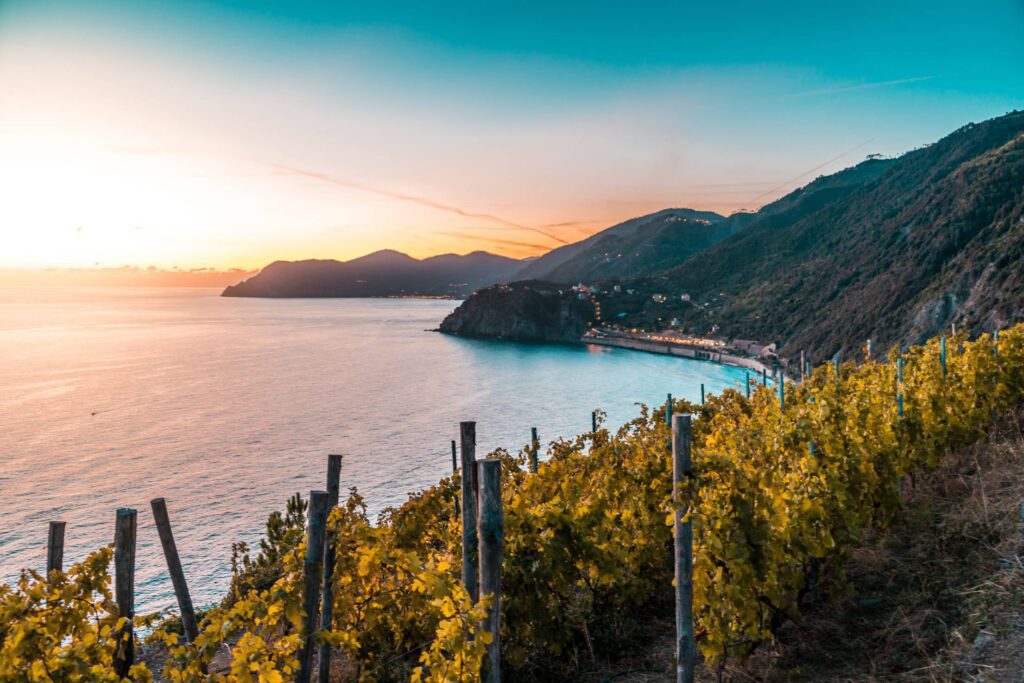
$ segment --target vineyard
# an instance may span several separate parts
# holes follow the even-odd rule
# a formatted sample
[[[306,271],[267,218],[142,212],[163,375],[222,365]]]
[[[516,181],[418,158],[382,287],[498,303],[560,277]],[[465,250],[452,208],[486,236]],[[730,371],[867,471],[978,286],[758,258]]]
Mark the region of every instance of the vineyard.
[[[587,669],[598,657],[613,658],[646,636],[651,614],[671,614],[673,587],[673,474],[667,413],[692,413],[693,470],[681,498],[693,530],[693,612],[697,645],[706,662],[747,655],[811,600],[843,594],[842,562],[867,527],[886,527],[900,512],[900,490],[952,449],[985,439],[994,417],[1024,402],[1024,324],[992,337],[959,335],[857,363],[820,365],[800,383],[726,391],[698,405],[682,401],[642,413],[615,433],[599,427],[572,440],[554,442],[536,469],[530,444],[515,454],[499,450],[504,530],[500,615],[501,671],[511,680],[565,680]],[[329,513],[325,532],[336,553],[332,593],[333,625],[310,636],[333,653],[332,681],[477,681],[493,635],[482,628],[493,595],[473,604],[462,581],[462,523],[457,511],[462,484],[458,472],[371,521],[356,490]],[[168,653],[160,671],[136,663],[127,676],[134,680],[284,681],[296,678],[305,644],[303,591],[307,501],[296,496],[283,513],[271,516],[261,548],[234,547],[232,588],[223,603],[200,614],[196,638],[184,639],[181,620],[153,615],[137,620]],[[113,664],[123,658],[126,628],[111,591],[112,549],[103,547],[65,572],[26,572],[15,586],[0,586],[0,681],[118,681]],[[214,660],[230,652],[223,667]]]

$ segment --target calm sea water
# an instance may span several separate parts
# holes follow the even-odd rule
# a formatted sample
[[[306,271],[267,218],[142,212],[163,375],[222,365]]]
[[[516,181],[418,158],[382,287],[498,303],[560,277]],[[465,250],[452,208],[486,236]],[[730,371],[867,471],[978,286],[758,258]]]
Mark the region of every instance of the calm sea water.
[[[591,409],[602,408],[615,428],[638,414],[637,402],[661,403],[667,392],[697,400],[701,381],[712,391],[742,382],[745,372],[713,364],[621,350],[471,341],[429,332],[457,303],[425,300],[268,300],[221,298],[213,290],[0,288],[0,581],[14,581],[21,568],[44,568],[47,521],[67,520],[65,567],[113,538],[115,508],[125,506],[139,509],[136,597],[142,612],[174,605],[148,500],[165,496],[195,603],[202,606],[219,599],[228,583],[231,542],[257,542],[266,517],[293,493],[323,487],[327,453],[343,453],[343,490],[356,485],[374,513],[450,473],[450,440],[457,437],[459,420],[478,421],[478,452],[524,446],[534,425],[544,441],[589,430]]]

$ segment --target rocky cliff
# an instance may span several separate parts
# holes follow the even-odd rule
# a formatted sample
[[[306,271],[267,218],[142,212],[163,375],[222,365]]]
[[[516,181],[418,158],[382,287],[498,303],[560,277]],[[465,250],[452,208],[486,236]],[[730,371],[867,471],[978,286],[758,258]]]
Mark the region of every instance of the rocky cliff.
[[[440,326],[440,332],[466,337],[537,342],[577,342],[595,317],[594,304],[588,299],[581,299],[572,291],[561,291],[553,286],[535,283],[529,284],[515,283],[511,285],[498,285],[476,292],[443,320]]]

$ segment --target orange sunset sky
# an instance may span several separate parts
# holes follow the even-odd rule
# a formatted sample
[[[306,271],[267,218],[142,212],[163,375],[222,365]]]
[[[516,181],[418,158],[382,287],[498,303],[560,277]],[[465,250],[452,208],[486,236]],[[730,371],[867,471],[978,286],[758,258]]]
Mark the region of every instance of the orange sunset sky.
[[[936,10],[934,31],[928,16],[876,11],[870,24],[851,11],[804,9],[786,16],[762,3],[750,3],[738,18],[705,6],[698,17],[663,3],[599,13],[519,9],[425,10],[410,2],[377,17],[375,8],[273,3],[79,3],[7,1],[0,3],[0,220],[3,232],[0,283],[26,279],[25,270],[101,268],[112,279],[211,280],[210,271],[253,270],[275,259],[350,258],[386,247],[418,256],[482,249],[517,257],[536,255],[630,217],[675,205],[729,213],[755,209],[819,175],[852,165],[871,153],[894,154],[925,144],[967,122],[1003,113],[1017,104],[1013,76],[985,75],[959,58],[916,44],[916,27],[933,47],[955,26],[960,39],[973,31]],[[979,18],[990,33],[975,51],[1021,49],[1003,29],[1016,8],[998,4],[1009,16]],[[898,35],[905,48],[880,59],[864,46]],[[705,37],[700,23],[734,27],[729,46]],[[650,33],[667,21],[682,28],[670,42]],[[818,33],[801,32],[802,15],[827,12],[806,18]]]

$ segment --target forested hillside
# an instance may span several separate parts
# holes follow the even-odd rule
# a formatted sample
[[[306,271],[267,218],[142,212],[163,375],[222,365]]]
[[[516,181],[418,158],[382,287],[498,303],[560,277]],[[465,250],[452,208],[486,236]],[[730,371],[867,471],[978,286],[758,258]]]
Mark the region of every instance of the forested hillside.
[[[882,344],[918,342],[955,322],[976,331],[990,330],[1024,317],[1024,113],[1016,113],[979,124],[968,125],[940,141],[888,163],[878,177],[820,205],[807,215],[769,214],[755,220],[744,231],[709,248],[661,275],[663,286],[693,293],[701,300],[718,297],[713,307],[680,307],[683,323],[703,328],[714,322],[725,333],[780,342],[784,352],[806,348],[821,359],[841,348],[852,349],[871,336]]]

